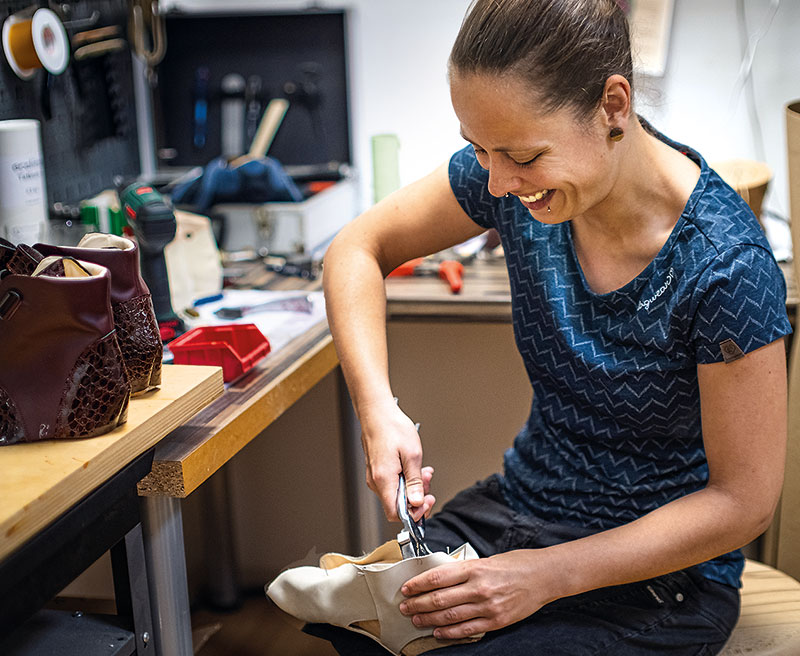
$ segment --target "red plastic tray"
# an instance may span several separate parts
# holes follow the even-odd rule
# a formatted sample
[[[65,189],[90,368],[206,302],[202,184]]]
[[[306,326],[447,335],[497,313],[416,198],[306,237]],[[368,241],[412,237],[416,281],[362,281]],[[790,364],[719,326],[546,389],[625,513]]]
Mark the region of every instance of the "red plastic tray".
[[[239,377],[270,352],[271,347],[266,337],[254,324],[228,324],[230,325],[197,327],[188,331],[168,344],[169,349],[173,354],[175,364],[205,365],[222,366],[224,382],[229,382]]]

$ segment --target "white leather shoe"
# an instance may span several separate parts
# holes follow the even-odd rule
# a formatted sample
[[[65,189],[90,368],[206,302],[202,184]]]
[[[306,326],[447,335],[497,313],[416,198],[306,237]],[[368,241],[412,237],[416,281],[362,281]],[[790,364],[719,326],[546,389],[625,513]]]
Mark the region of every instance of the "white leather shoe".
[[[403,560],[397,540],[390,540],[362,558],[356,558],[334,553],[325,554],[320,559],[320,567],[303,566],[283,571],[266,589],[267,596],[285,612],[307,623],[327,623],[360,633],[376,641],[395,655],[412,656],[451,644],[478,640],[483,634],[463,640],[438,640],[432,636],[433,629],[415,627],[410,618],[400,614],[399,605],[405,597],[399,591],[404,582],[425,571],[446,563],[477,558],[477,554],[469,544],[465,544],[449,554],[441,552]]]

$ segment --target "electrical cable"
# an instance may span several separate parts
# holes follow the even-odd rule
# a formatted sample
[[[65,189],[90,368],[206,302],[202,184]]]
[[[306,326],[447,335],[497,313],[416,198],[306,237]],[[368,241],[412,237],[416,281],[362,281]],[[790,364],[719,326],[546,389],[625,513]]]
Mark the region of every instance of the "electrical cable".
[[[758,45],[770,28],[780,5],[780,0],[771,0],[762,22],[760,28],[751,35],[748,34],[744,0],[737,0],[736,7],[742,58],[737,78],[732,91],[729,113],[731,121],[743,91],[746,98],[747,109],[751,127],[753,143],[757,157],[762,161],[766,161],[766,152],[762,128],[756,101],[753,76],[753,67]],[[762,207],[761,212],[762,216],[776,221],[784,225],[789,225],[789,218],[785,213]]]
[[[754,143],[757,155],[763,162],[765,158],[765,150],[762,130],[755,99],[752,70],[755,57],[759,43],[769,30],[780,5],[780,0],[770,0],[770,6],[760,28],[750,36],[748,34],[744,3],[744,0],[737,0],[737,15],[742,53],[742,60],[732,94],[730,110],[734,112],[743,91],[745,92],[748,111],[750,117]]]

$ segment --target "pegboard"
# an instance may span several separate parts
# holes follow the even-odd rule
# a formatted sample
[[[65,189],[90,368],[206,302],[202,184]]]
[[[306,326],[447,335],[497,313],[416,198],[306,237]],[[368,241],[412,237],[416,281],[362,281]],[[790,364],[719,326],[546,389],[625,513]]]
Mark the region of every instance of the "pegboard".
[[[212,12],[172,12],[166,14],[167,49],[165,58],[158,68],[159,88],[157,93],[156,124],[161,164],[175,166],[204,165],[221,153],[221,125],[222,79],[233,72],[248,80],[257,76],[259,83],[257,118],[271,98],[282,97],[290,100],[290,106],[269,153],[285,165],[324,164],[328,163],[349,164],[351,159],[347,57],[347,11],[317,9],[293,12],[225,12],[225,3],[218,3]],[[197,76],[202,67],[208,72],[207,133],[200,146],[194,139],[194,124]],[[243,141],[249,147],[252,134]]]
[[[31,118],[40,121],[48,204],[53,215],[53,206],[58,203],[70,206],[113,185],[115,176],[135,176],[140,172],[130,46],[118,51],[77,62],[72,57],[65,72],[55,77],[40,69],[28,82],[17,77],[2,54],[0,69],[0,119]],[[128,13],[126,0],[74,0],[55,4],[39,3],[54,10],[64,22],[69,39],[79,31],[110,25],[119,25],[122,39],[128,40]],[[0,19],[5,21],[8,16],[34,4],[29,0],[0,0]]]

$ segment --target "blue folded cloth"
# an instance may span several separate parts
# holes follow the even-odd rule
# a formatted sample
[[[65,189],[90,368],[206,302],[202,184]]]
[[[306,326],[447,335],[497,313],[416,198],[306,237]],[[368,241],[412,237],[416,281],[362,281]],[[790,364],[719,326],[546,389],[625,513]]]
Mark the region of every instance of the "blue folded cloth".
[[[238,166],[232,168],[226,159],[221,157],[213,160],[204,168],[202,174],[195,178],[177,185],[171,195],[174,203],[191,205],[200,210],[206,210],[214,204],[226,202],[233,203],[288,202],[299,202],[305,198],[295,183],[277,160],[269,157],[249,160]]]

